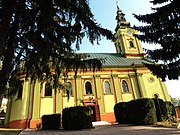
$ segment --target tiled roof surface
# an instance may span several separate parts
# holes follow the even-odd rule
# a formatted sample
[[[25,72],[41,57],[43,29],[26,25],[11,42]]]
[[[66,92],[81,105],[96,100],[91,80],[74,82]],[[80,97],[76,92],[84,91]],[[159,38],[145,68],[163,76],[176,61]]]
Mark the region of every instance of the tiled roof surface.
[[[103,65],[104,66],[131,66],[132,64],[136,65],[145,63],[148,64],[152,64],[154,63],[146,59],[140,58],[124,58],[121,54],[115,53],[82,53],[85,54],[87,57],[87,59],[102,59],[104,60]]]

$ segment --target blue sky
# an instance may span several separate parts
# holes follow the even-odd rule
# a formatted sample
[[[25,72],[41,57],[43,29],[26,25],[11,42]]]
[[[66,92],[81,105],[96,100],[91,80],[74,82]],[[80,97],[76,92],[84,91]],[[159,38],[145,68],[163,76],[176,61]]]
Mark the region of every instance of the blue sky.
[[[151,12],[150,7],[151,4],[147,1],[149,0],[112,0],[90,0],[90,6],[96,20],[96,22],[100,24],[101,26],[110,30],[114,33],[115,32],[115,28],[117,23],[115,17],[116,17],[117,5],[116,3],[118,2],[118,5],[125,15],[126,20],[129,22],[131,22],[131,26],[136,25],[140,25],[141,23],[136,20],[133,16],[132,13],[134,13],[138,14]],[[105,53],[116,52],[113,42],[106,40],[106,38],[102,38],[101,42],[100,40],[100,45],[95,44],[93,45],[90,44],[86,38],[85,40],[84,38],[83,43],[80,47],[80,52],[103,52]]]
[[[148,13],[152,13],[151,8],[153,5],[148,1],[150,0],[89,0],[90,4],[91,11],[93,12],[95,18],[97,23],[100,24],[101,24],[101,26],[110,30],[114,33],[115,32],[115,28],[117,23],[115,19],[116,15],[117,7],[117,2],[119,7],[125,15],[126,21],[130,22],[132,27],[134,25],[143,25],[135,19],[132,14],[134,13],[139,15],[139,14],[143,15]],[[84,39],[82,45],[80,45],[80,51],[76,51],[79,52],[87,52],[106,53],[115,53],[116,51],[113,42],[106,40],[106,38],[102,38],[101,42],[100,40],[100,45],[95,44],[93,45],[89,43],[87,39]],[[175,80],[173,81],[167,81],[166,84],[167,87],[170,95],[173,97],[179,97],[180,99],[180,81]],[[141,43],[142,46],[145,47],[150,48],[154,46],[149,46],[149,45],[145,43]]]

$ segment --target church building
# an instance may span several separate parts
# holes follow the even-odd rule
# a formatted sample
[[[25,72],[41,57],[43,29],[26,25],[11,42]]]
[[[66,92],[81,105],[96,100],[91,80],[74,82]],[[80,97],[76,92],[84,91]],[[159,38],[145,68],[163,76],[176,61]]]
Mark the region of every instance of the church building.
[[[114,104],[121,102],[125,102],[136,99],[143,98],[152,98],[157,96],[165,101],[171,101],[166,87],[164,82],[159,78],[153,75],[151,71],[144,64],[154,64],[152,61],[148,60],[142,48],[139,40],[134,35],[139,32],[131,27],[129,22],[125,21],[124,14],[118,7],[116,19],[117,21],[117,26],[115,30],[114,39],[114,44],[116,49],[116,53],[86,53],[87,58],[94,59],[103,59],[102,68],[100,71],[96,71],[94,72],[89,70],[86,72],[77,72],[77,76],[74,76],[74,72],[70,72],[68,75],[67,81],[65,82],[67,86],[68,92],[63,90],[57,91],[50,89],[46,83],[41,83],[37,81],[31,81],[31,79],[26,80],[22,77],[22,89],[15,96],[11,97],[8,101],[8,105],[6,113],[5,124],[7,127],[14,128],[36,128],[36,125],[41,122],[41,117],[46,114],[54,114],[58,113],[62,114],[62,110],[65,108],[75,106],[88,106],[91,108],[92,120],[95,121],[100,121],[115,122],[114,109]],[[65,78],[60,78],[59,81],[63,82]],[[66,97],[69,95],[69,98]]]

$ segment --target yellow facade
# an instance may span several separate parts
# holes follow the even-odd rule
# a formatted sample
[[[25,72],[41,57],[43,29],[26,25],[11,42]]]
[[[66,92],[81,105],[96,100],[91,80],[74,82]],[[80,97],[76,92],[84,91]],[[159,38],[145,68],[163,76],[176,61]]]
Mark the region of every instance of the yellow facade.
[[[140,70],[136,70],[137,73],[135,73],[133,68],[127,68],[122,70],[121,68],[113,70],[114,69],[110,70],[110,68],[105,68],[101,71],[98,71],[93,73],[89,71],[82,74],[78,74],[77,77],[72,80],[72,75],[70,81],[73,86],[73,93],[68,100],[67,96],[63,90],[57,91],[56,94],[53,91],[51,96],[43,96],[45,90],[43,86],[45,84],[40,84],[37,80],[35,84],[31,84],[32,95],[30,96],[28,90],[28,82],[24,83],[22,99],[17,100],[13,99],[9,100],[10,102],[8,111],[10,110],[10,114],[7,112],[8,115],[6,119],[6,123],[7,121],[11,127],[18,127],[12,123],[17,121],[19,126],[20,120],[23,124],[28,123],[28,125],[20,126],[23,128],[28,127],[35,128],[36,124],[40,123],[42,116],[46,114],[62,113],[63,108],[79,105],[83,106],[83,105],[92,107],[98,105],[99,109],[100,119],[99,120],[114,122],[115,120],[113,116],[114,114],[114,105],[119,102],[125,102],[136,99],[141,98],[153,98],[155,93],[156,94],[165,101],[170,101],[169,95],[164,83],[158,78],[151,74],[151,72],[146,68]],[[86,82],[90,82],[92,87],[92,93],[87,95],[85,86]],[[122,84],[123,80],[127,82],[128,91],[123,93],[123,88]],[[106,93],[104,83],[109,82],[110,93]],[[28,101],[30,97],[30,102]]]

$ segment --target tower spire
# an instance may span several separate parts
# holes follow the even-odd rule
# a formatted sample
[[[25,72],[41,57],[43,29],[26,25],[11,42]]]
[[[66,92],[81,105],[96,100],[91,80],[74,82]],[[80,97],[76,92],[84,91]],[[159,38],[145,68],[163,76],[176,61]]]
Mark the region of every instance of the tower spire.
[[[126,22],[125,15],[122,11],[122,9],[121,11],[119,7],[117,3],[117,16],[116,14],[117,25],[115,30],[117,31],[119,28],[126,28],[130,27],[130,22]]]

